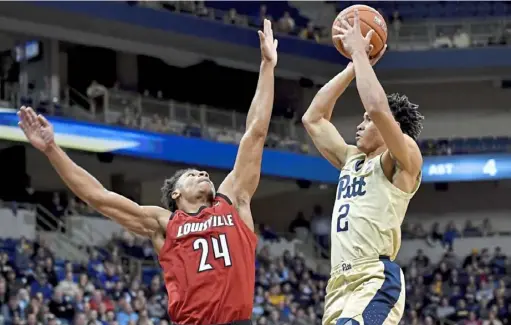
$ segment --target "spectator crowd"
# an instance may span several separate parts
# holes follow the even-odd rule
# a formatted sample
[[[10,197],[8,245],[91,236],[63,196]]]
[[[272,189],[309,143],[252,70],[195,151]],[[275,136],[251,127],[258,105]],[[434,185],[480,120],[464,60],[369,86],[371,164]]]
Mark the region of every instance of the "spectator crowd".
[[[89,259],[87,263],[75,263],[57,259],[43,241],[0,239],[0,321],[7,325],[75,325],[164,325],[170,322],[167,312],[167,296],[150,243],[125,233],[118,238],[114,238],[103,247],[91,247]],[[511,322],[511,302],[509,298],[508,258],[499,246],[494,251],[481,247],[474,247],[470,256],[458,256],[451,246],[446,246],[445,255],[438,261],[433,261],[420,250],[412,259],[401,263],[406,279],[406,313],[401,323],[407,325],[457,324],[462,325],[503,325]],[[321,324],[326,287],[328,276],[309,269],[303,255],[298,252],[294,255],[287,251],[277,256],[271,254],[270,246],[284,239],[267,227],[261,227],[260,236],[263,242],[257,254],[253,321],[260,325],[298,325]],[[290,230],[310,227],[321,244],[323,212],[316,206],[311,223],[300,214],[291,224]],[[462,233],[467,236],[492,235],[492,229],[488,220],[480,226],[474,226],[469,222]],[[445,241],[449,231],[456,231],[451,223],[443,234],[434,228],[429,236]],[[140,261],[139,267],[133,267],[133,261]]]

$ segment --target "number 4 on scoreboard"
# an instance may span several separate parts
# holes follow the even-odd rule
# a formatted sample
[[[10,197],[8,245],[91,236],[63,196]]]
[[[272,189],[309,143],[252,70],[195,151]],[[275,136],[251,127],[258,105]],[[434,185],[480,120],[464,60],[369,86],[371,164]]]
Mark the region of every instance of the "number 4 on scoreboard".
[[[493,159],[489,159],[485,164],[483,168],[483,174],[485,174],[491,176],[495,176],[497,173],[498,172],[495,160]]]

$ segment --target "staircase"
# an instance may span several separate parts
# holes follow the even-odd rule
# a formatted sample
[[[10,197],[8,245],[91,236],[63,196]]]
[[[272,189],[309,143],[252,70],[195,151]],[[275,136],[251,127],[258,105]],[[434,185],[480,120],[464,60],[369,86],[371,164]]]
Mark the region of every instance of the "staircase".
[[[74,118],[78,120],[93,121],[95,120],[95,116],[91,111],[86,108],[89,104],[89,99],[83,94],[74,88],[69,86],[66,86],[63,101],[66,107],[66,116]]]
[[[65,233],[62,231],[65,229],[62,222],[43,206],[38,204],[36,207],[36,231],[40,238],[47,244],[49,249],[54,253],[56,257],[60,259],[81,262],[86,262],[89,257],[85,247],[81,247],[74,243],[70,237],[69,232]]]
[[[101,230],[96,227],[91,223],[82,222],[83,219],[78,220],[75,218],[68,218],[66,224],[66,233],[73,245],[85,249],[92,246],[91,242],[96,244],[94,245],[105,247],[111,242],[112,238],[105,236]],[[128,262],[129,269],[137,274],[145,268],[159,268],[159,262],[156,260],[139,260],[130,256],[120,254],[121,259]]]

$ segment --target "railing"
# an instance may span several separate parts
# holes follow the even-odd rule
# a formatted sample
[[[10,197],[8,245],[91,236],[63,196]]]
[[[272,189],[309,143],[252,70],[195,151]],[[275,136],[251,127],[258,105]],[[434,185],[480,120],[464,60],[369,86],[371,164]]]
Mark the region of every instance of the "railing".
[[[86,256],[88,255],[87,249],[91,246],[83,243],[91,243],[92,233],[101,237],[101,241],[106,245],[113,239],[103,235],[101,231],[89,224],[83,228],[76,227],[70,222],[63,223],[49,211],[41,205],[37,205],[37,208],[44,213],[38,215],[38,220],[46,226],[49,231],[56,232],[62,235],[56,243],[58,246],[72,256],[74,255],[75,260],[84,259],[80,256],[74,254],[79,251]],[[120,258],[128,262],[130,271],[140,272],[143,266],[142,261],[141,261],[130,256],[121,254]],[[158,266],[157,261],[148,261],[150,266]],[[58,225],[57,227],[53,226],[56,224]],[[65,233],[61,231],[65,229]],[[129,273],[133,275],[137,273]]]
[[[55,216],[47,209],[43,206],[39,204],[36,204],[36,230],[44,230],[38,225],[40,224],[44,225],[47,231],[63,232],[64,229],[62,221]]]
[[[465,19],[467,20],[445,21],[427,21],[415,23],[411,22],[402,23],[399,28],[395,28],[389,25],[389,45],[394,50],[421,50],[430,48],[440,34],[451,36],[458,30],[467,33],[470,39],[471,46],[483,46],[487,45],[490,38],[496,39],[502,35],[507,27],[511,25],[511,20],[503,19]]]
[[[511,22],[511,20],[487,17],[482,19],[456,19],[448,21],[444,20],[422,20],[418,22],[411,22],[407,20],[399,25],[399,28],[392,24],[389,24],[389,44],[393,50],[421,50],[428,49],[432,47],[437,37],[442,33],[446,35],[451,35],[457,30],[461,30],[469,34],[471,42],[471,46],[486,46],[490,37],[499,37]],[[251,18],[245,15],[237,14],[240,19],[239,27],[256,29],[257,27],[249,24]],[[228,13],[228,12],[213,8],[207,8],[212,11],[216,20],[222,23],[222,17]],[[320,43],[333,46],[329,32],[321,34]],[[291,34],[286,34],[287,37],[298,38],[298,36]],[[186,11],[183,11],[184,14],[191,14]],[[311,40],[302,40],[304,41],[315,42]]]
[[[74,88],[69,86],[66,86],[63,93],[62,103],[66,108],[66,115],[73,117],[80,120],[86,120],[93,121],[95,118],[93,113],[89,109],[89,99],[83,94]]]
[[[112,242],[113,237],[107,237],[96,227],[94,227],[93,223],[81,223],[77,224],[77,222],[67,218],[66,226],[66,230],[69,235],[74,237],[78,236],[78,241],[74,241],[80,243],[76,246],[82,247],[83,250],[96,245],[91,244],[93,243],[98,244],[97,238],[99,237],[99,244],[107,246]],[[157,260],[141,260],[125,254],[119,254],[119,256],[122,260],[127,261],[130,269],[136,272],[140,272],[144,266],[157,267],[159,265]],[[88,216],[91,218],[95,218],[98,216]],[[91,240],[96,236],[96,240]]]
[[[84,250],[73,242],[72,238],[69,238],[69,235],[65,233],[64,223],[43,206],[37,203],[36,208],[36,231],[42,231],[53,232],[59,235],[59,238],[53,243],[59,248],[66,252],[71,257],[76,260],[83,260],[83,254],[87,254]],[[44,225],[45,230],[40,228],[39,224]],[[76,254],[79,250],[82,254]]]
[[[202,137],[210,138],[224,131],[237,132],[241,132],[245,129],[246,114],[213,108],[203,105],[195,105],[188,103],[183,103],[170,100],[161,100],[145,97],[137,93],[115,90],[110,90],[108,94],[108,101],[106,101],[104,122],[111,123],[117,123],[127,114],[135,117],[137,122],[128,126],[145,128],[154,120],[154,116],[159,116],[168,127],[170,132],[180,133],[188,126],[200,128],[204,131]],[[304,129],[296,126],[294,122],[288,119],[281,117],[273,117],[270,123],[270,133],[277,136],[282,139],[305,139]]]

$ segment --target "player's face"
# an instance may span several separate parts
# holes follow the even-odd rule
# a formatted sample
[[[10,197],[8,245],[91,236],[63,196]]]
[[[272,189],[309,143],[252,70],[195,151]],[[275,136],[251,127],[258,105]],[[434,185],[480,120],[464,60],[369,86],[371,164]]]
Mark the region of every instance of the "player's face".
[[[374,151],[384,143],[380,133],[376,126],[367,113],[365,113],[363,119],[362,123],[359,124],[357,128],[356,139],[356,144],[358,149],[365,153],[369,153]]]
[[[185,198],[195,199],[202,196],[213,197],[215,194],[215,189],[214,185],[210,179],[208,173],[204,171],[194,170],[196,169],[190,169],[181,176],[178,183],[178,188],[181,195]]]

